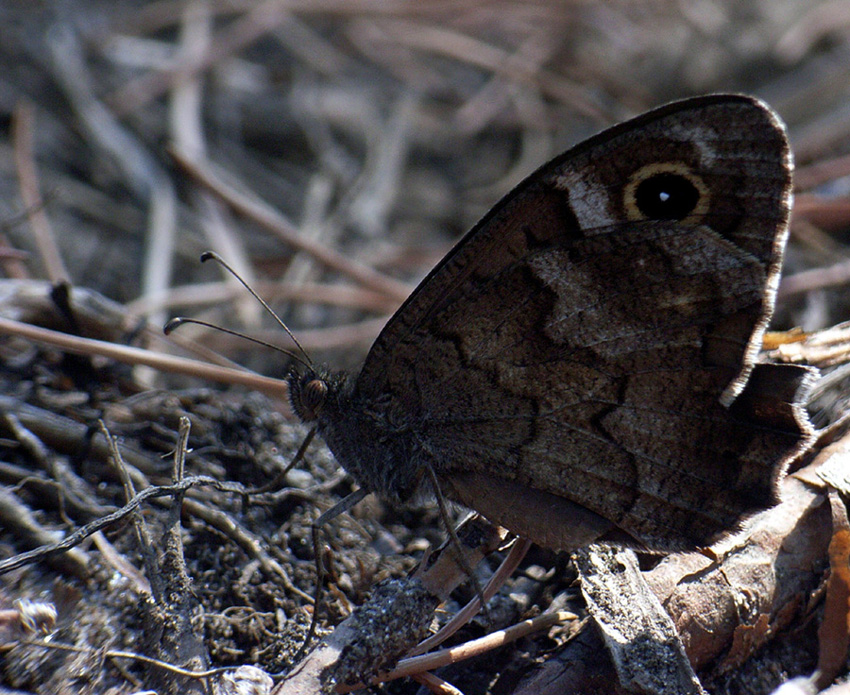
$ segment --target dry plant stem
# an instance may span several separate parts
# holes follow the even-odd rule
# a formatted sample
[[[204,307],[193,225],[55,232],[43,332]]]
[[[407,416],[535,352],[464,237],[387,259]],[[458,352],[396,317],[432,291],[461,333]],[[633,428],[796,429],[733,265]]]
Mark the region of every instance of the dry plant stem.
[[[92,535],[92,540],[106,564],[116,570],[131,583],[134,591],[140,596],[147,597],[152,595],[152,589],[149,581],[142,572],[138,569],[111,544],[103,533],[99,531]]]
[[[180,482],[185,476],[185,463],[190,431],[190,420],[182,415],[179,419],[178,440],[174,455],[174,462],[172,474],[172,482],[176,484]],[[183,502],[185,495],[185,491],[180,491],[173,497],[174,503],[171,516],[169,523],[179,523],[180,511],[179,507]]]
[[[55,79],[63,89],[79,122],[91,144],[106,155],[120,167],[126,183],[140,200],[146,200],[153,192],[152,180],[154,172],[160,169],[159,164],[140,144],[133,134],[121,125],[97,97],[92,82],[92,78],[76,33],[66,25],[57,25],[51,33],[47,45]]]
[[[38,521],[29,509],[10,491],[4,487],[0,487],[0,524],[6,532],[11,533],[21,546],[35,548],[31,553],[35,552],[41,547],[57,543],[57,532],[46,529]],[[65,555],[45,559],[61,574],[68,574],[84,580],[88,579],[90,575],[87,564],[87,555],[77,548]]]
[[[183,494],[187,487],[179,488],[180,478],[174,482],[180,496],[180,504],[171,504],[173,510],[176,506],[178,516],[181,508],[187,513],[201,520],[222,533],[240,547],[251,557],[257,560],[267,574],[278,578],[287,590],[312,604],[313,598],[293,585],[287,573],[281,564],[268,555],[264,547],[264,543],[223,511],[211,508],[196,500],[183,498]],[[141,519],[141,526],[137,523],[137,533],[139,537],[139,545],[148,565],[147,549],[155,547],[148,534],[138,507],[133,514]],[[113,455],[115,461],[119,463],[119,471],[124,468],[121,457],[114,440],[103,427],[110,445],[115,447]],[[188,436],[188,429],[184,434],[182,430],[184,418],[181,418],[181,443],[176,452],[185,451],[186,443],[183,439]],[[148,571],[148,576],[153,578],[158,577],[152,566]],[[128,495],[128,503],[133,495]],[[156,586],[153,594],[157,595]]]
[[[206,157],[206,145],[202,119],[203,100],[202,75],[194,73],[177,80],[173,86],[170,113],[170,129],[177,147],[183,151],[192,152],[198,157]],[[191,200],[199,215],[201,226],[212,248],[229,263],[246,283],[256,285],[256,276],[248,259],[247,252],[239,237],[228,227],[222,203],[206,191],[192,191]],[[177,61],[181,68],[195,63],[210,49],[211,19],[208,3],[203,2],[191,2],[183,11],[180,36],[180,56]],[[241,324],[252,326],[259,325],[261,308],[242,292],[235,303],[234,308]],[[238,281],[222,270],[224,281],[234,289],[239,285]]]
[[[778,301],[794,295],[807,293],[811,291],[850,284],[850,261],[842,261],[828,267],[808,270],[784,277],[780,284],[777,295]]]
[[[15,164],[20,186],[21,197],[27,210],[30,227],[37,248],[48,277],[54,283],[70,281],[70,276],[63,262],[50,224],[46,214],[40,189],[33,151],[33,131],[35,115],[33,106],[27,102],[20,102],[16,108],[13,128]]]
[[[133,113],[169,90],[176,80],[194,79],[196,75],[209,69],[229,56],[236,54],[276,28],[290,15],[284,5],[278,0],[268,0],[253,8],[212,38],[208,51],[173,71],[152,72],[130,81],[114,93],[106,97],[106,102],[120,118]]]
[[[40,472],[11,464],[0,462],[0,483],[17,487],[26,488],[30,490],[41,499],[43,508],[64,508],[75,517],[87,519],[95,518],[114,511],[114,507],[102,505],[95,501],[91,504],[87,503],[83,507],[74,508],[73,500],[63,496],[63,492],[57,481]]]
[[[164,591],[157,599],[157,610],[151,611],[147,617],[158,639],[159,659],[182,664],[191,664],[194,669],[206,668],[209,662],[209,656],[197,625],[197,616],[203,612],[192,588],[192,582],[185,566],[181,530],[181,505],[186,492],[185,488],[176,491],[171,501],[171,506],[163,536],[163,551],[158,563]],[[189,418],[180,417],[177,445],[175,449],[172,482],[177,485],[184,480],[185,459],[190,429]],[[191,692],[204,693],[205,689],[196,682],[191,681],[179,689],[180,694]]]
[[[813,225],[818,229],[838,231],[846,226],[850,217],[850,201],[843,197],[835,198],[825,198],[809,194],[801,194],[794,200],[794,212],[796,224],[807,223]]]
[[[836,31],[836,27],[842,27],[850,23],[850,9],[843,3],[834,1],[814,4],[808,7],[804,12],[791,26],[776,44],[775,49],[777,57],[788,62],[797,62],[810,50],[813,44],[822,40]]]
[[[223,383],[238,384],[260,391],[285,402],[287,395],[287,387],[284,381],[261,376],[245,370],[239,370],[201,363],[196,361],[103,341],[81,338],[0,317],[0,333],[20,336],[36,342],[47,344],[77,354],[98,355],[128,364],[149,366],[161,371],[178,373]]]
[[[557,611],[550,613],[545,613],[502,630],[498,630],[478,639],[470,641],[461,645],[433,653],[407,658],[400,661],[398,667],[389,673],[382,676],[373,682],[385,682],[433,670],[484,654],[530,634],[548,629],[555,625],[578,619],[576,615],[567,611]],[[362,686],[342,687],[335,689],[339,693],[347,693]]]
[[[385,294],[350,286],[314,283],[302,283],[296,286],[265,281],[251,283],[255,290],[268,301],[293,301],[314,304],[324,304],[346,308],[352,308],[384,314],[392,313],[400,306],[397,301],[387,298]],[[200,283],[172,288],[157,296],[148,296],[125,304],[126,312],[132,316],[143,316],[151,312],[187,306],[211,306],[247,295],[242,285],[225,282]]]
[[[838,365],[843,369],[847,363],[850,352],[850,325],[844,324],[839,325],[807,336],[805,340],[781,344],[775,350],[768,353],[771,358],[775,358],[780,361],[799,364],[803,363],[823,367]],[[834,379],[834,372],[830,372],[823,378],[828,379]]]
[[[388,228],[388,220],[399,196],[409,152],[412,146],[411,132],[415,127],[420,102],[417,94],[411,90],[403,92],[393,104],[389,118],[382,124],[375,124],[373,136],[367,138],[371,143],[359,180],[351,190],[353,195],[346,205],[348,215],[356,225],[372,236],[385,235]]]
[[[126,310],[121,304],[112,301],[95,291],[85,288],[54,285],[45,280],[22,280],[0,279],[0,315],[6,318],[67,332],[68,317],[63,315],[56,301],[56,292],[60,292],[59,299],[70,305],[63,308],[71,313],[80,333],[89,337],[105,340],[113,340],[126,334],[131,327]]]
[[[28,430],[54,449],[67,452],[75,452],[85,445],[89,446],[90,457],[103,463],[110,460],[110,452],[106,441],[97,436],[88,443],[87,438],[89,427],[70,418],[57,415],[53,412],[24,403],[13,397],[0,395],[0,412],[11,414]],[[157,469],[156,460],[124,445],[119,445],[123,458],[128,464],[128,472],[136,485],[144,486],[148,484],[143,471],[152,472]],[[111,507],[105,507],[94,516],[113,511]]]
[[[186,511],[221,531],[252,557],[257,558],[267,573],[280,579],[286,588],[308,602],[313,601],[311,596],[293,586],[282,566],[267,554],[262,541],[235,522],[232,518],[223,512],[211,509],[199,502],[190,499],[183,501]],[[24,419],[27,424],[39,426],[44,435],[46,427],[53,429],[46,433],[49,440],[68,450],[78,448],[88,428],[76,422],[67,421],[67,425],[74,428],[74,432],[64,432],[61,422],[51,425],[54,420],[63,421],[68,420],[33,407],[17,403],[12,399],[0,399],[0,409],[5,410],[5,416]],[[134,453],[126,449],[119,450],[117,441],[104,430],[105,442],[96,438],[90,444],[96,457],[100,448],[108,448],[127,492],[127,498],[132,502],[136,492],[130,478],[132,474],[136,477],[136,484],[146,488],[150,485],[138,469],[129,469],[124,462],[125,458]],[[91,507],[85,509],[87,516],[109,516],[113,521],[122,516],[121,511],[110,508]],[[139,546],[144,551],[155,546],[144,525],[137,525]],[[32,545],[39,546],[51,546],[57,541],[53,535],[45,535]],[[21,513],[21,509],[17,505],[11,517],[21,522],[30,517]],[[25,479],[29,472],[5,470],[6,474],[11,474],[19,481]],[[76,559],[80,552],[76,550],[69,554],[71,560]],[[97,522],[106,527],[110,522],[98,518]],[[104,451],[98,458],[107,459]],[[149,571],[149,576],[157,576],[154,572]],[[59,559],[63,564],[71,561]],[[245,494],[241,488],[235,491]],[[187,489],[178,485],[178,490]]]
[[[163,587],[157,567],[156,555],[154,550],[155,546],[139,506],[132,509],[133,524],[139,550],[142,556],[145,569],[145,574],[150,584],[152,596],[156,599],[162,598],[163,593]],[[101,431],[106,440],[111,452],[112,465],[117,472],[123,486],[127,503],[131,502],[136,496],[136,491],[120,452],[116,440],[107,429],[105,423],[101,420],[100,425]]]
[[[370,17],[424,15],[434,14],[439,17],[444,16],[447,5],[441,0],[424,0],[412,6],[407,0],[320,0],[287,0],[286,7],[292,12],[297,12],[308,17],[330,14],[345,18],[366,15]],[[177,21],[172,3],[155,4],[143,5],[120,21],[119,28],[125,31],[133,30],[138,32],[153,33],[173,27]],[[211,8],[217,17],[231,15],[252,4],[238,0],[217,4]],[[464,0],[449,5],[449,11],[456,12],[460,10],[477,9],[480,5],[474,0]],[[498,5],[497,10],[502,14],[511,10],[511,5]],[[523,11],[516,20],[520,20],[527,14]]]
[[[305,350],[324,350],[336,348],[346,348],[355,345],[361,345],[370,346],[385,325],[389,317],[385,316],[378,319],[372,319],[350,324],[322,329],[298,330],[298,341]],[[252,332],[252,336],[271,343],[281,343],[281,331],[258,331]]]
[[[127,504],[114,512],[89,523],[79,528],[60,542],[54,542],[0,561],[0,575],[18,568],[37,560],[68,551],[96,532],[108,527],[124,518],[138,507],[144,501],[151,498],[171,496],[180,491],[196,485],[208,485],[233,494],[244,494],[244,488],[232,483],[225,483],[207,476],[191,476],[174,485],[149,487],[136,494]]]
[[[266,204],[253,198],[229,185],[213,171],[210,165],[197,162],[191,154],[172,149],[172,155],[179,165],[195,180],[216,194],[232,208],[271,232],[291,247],[307,253],[326,267],[352,278],[365,287],[380,292],[399,301],[405,300],[410,293],[411,287],[404,283],[392,279],[364,265],[355,262],[341,253],[317,243],[306,240],[300,237],[289,222],[284,219],[281,214]]]
[[[519,92],[515,84],[507,82],[498,75],[495,75],[457,111],[455,119],[462,132],[470,133],[481,132],[513,100],[511,96]],[[511,72],[525,65],[535,74],[558,48],[559,43],[548,27],[541,27],[525,40],[508,58],[510,65],[506,71]],[[547,154],[543,154],[536,161],[544,161]],[[524,171],[534,170],[532,166]],[[535,89],[535,95],[540,96]],[[544,122],[542,118],[537,122]],[[526,88],[525,92],[532,91]]]
[[[0,267],[3,271],[5,277],[14,280],[26,280],[31,276],[24,261],[29,258],[29,253],[12,248],[8,237],[0,230]]]
[[[132,652],[119,650],[97,650],[59,642],[54,640],[49,641],[35,640],[20,641],[21,644],[53,650],[81,653],[86,653],[112,659],[127,659],[147,664],[167,672],[188,678],[197,679],[207,678],[234,670],[233,667],[222,667],[203,670],[194,670],[182,668],[174,664],[158,659]]]
[[[236,521],[224,511],[214,509],[194,499],[185,499],[183,503],[184,511],[216,529],[236,544],[250,557],[257,560],[268,576],[277,578],[286,589],[308,603],[313,603],[313,597],[292,584],[291,579],[282,565],[267,553],[265,542]]]
[[[147,239],[147,246],[143,265],[142,294],[155,294],[164,290],[170,285],[172,273],[175,240],[177,207],[176,193],[164,174],[153,180]],[[167,317],[163,314],[155,314],[148,317],[153,324],[163,324]]]
[[[850,175],[850,155],[843,155],[830,159],[822,160],[796,169],[794,174],[795,188],[801,191],[806,191]]]
[[[480,598],[477,596],[470,601],[445,625],[435,634],[421,643],[410,652],[411,657],[426,652],[441,644],[471,620],[480,610]],[[483,591],[485,601],[489,600],[504,584],[517,568],[533,543],[526,539],[518,538],[501,564],[489,581]]]
[[[200,156],[205,155],[206,145],[200,111],[202,107],[203,75],[184,70],[195,62],[210,48],[211,17],[207,3],[191,2],[181,10],[179,42],[175,59],[177,78],[170,88],[171,95],[169,117],[169,125],[170,135],[180,148]]]
[[[305,194],[296,234],[305,242],[336,248],[342,232],[339,209],[344,203],[340,203],[335,214],[329,211],[334,187],[326,174],[318,172],[311,176]],[[295,254],[286,266],[284,272],[278,277],[281,282],[297,286],[310,280],[314,280],[323,270],[315,265],[311,257],[305,254]]]
[[[326,38],[319,30],[314,28],[306,21],[301,20],[294,14],[288,14],[284,22],[275,33],[275,39],[318,73],[333,77],[333,76],[346,73],[353,65],[355,61],[342,50],[334,46],[330,37]]]
[[[535,61],[520,62],[512,59],[512,54],[502,49],[465,34],[441,26],[403,19],[386,19],[378,23],[360,21],[357,27],[363,35],[362,39],[369,37],[377,44],[392,41],[412,48],[421,49],[455,58],[459,61],[487,69],[511,82],[530,86],[561,102],[570,104],[575,110],[599,121],[604,120],[607,115],[600,104],[591,100],[587,89],[553,72],[540,69]]]
[[[148,228],[142,280],[143,294],[157,293],[167,288],[171,276],[177,205],[176,195],[168,175],[131,132],[116,121],[112,113],[97,99],[77,36],[65,25],[51,33],[48,45],[52,65],[57,79],[62,86],[81,124],[92,142],[107,153],[120,166],[128,185],[148,206]],[[159,324],[163,319],[151,318]]]
[[[0,412],[0,420],[20,445],[45,473],[56,489],[56,506],[64,517],[67,510],[76,517],[92,518],[112,510],[99,504],[96,496],[87,482],[76,473],[65,458],[52,452],[35,432],[26,427],[17,413],[11,409]]]
[[[847,140],[848,132],[848,108],[845,102],[838,102],[829,109],[825,109],[820,113],[815,127],[797,131],[794,146],[794,157],[800,161],[811,161],[825,157],[833,156],[840,148],[840,143]],[[846,78],[846,54],[831,69],[827,68],[830,73],[829,77],[839,80]],[[827,78],[820,81],[819,86],[825,90],[834,90],[836,83]]]
[[[244,495],[246,491],[239,485],[223,483],[208,477],[195,476],[170,486],[148,487],[136,495],[130,481],[124,484],[130,496],[126,505],[80,528],[70,536],[58,543],[53,535],[39,537],[36,550],[21,554],[0,562],[0,574],[42,557],[49,557],[58,552],[72,548],[87,537],[137,511],[142,501],[152,498],[171,496],[188,489],[194,485],[210,485],[220,490],[234,494]],[[308,602],[312,602],[314,598],[293,585],[284,568],[265,551],[263,542],[240,525],[224,512],[212,509],[194,499],[185,499],[182,504],[185,511],[220,531],[240,547],[251,557],[256,559],[267,574],[278,578],[288,590]],[[139,546],[144,554],[147,549],[155,547],[142,520],[137,527]],[[108,440],[113,460],[117,463],[119,471],[127,469],[116,440],[110,436]],[[10,518],[22,523],[32,516],[19,506],[14,506]],[[0,516],[6,507],[2,506],[5,499],[0,498]],[[75,560],[79,554],[78,550],[68,554]],[[147,576],[156,577],[158,573],[149,571]],[[78,558],[81,568],[85,563]],[[20,533],[22,538],[27,534]]]
[[[66,517],[66,510],[70,510],[74,515],[89,518],[96,516],[100,507],[88,484],[80,478],[63,457],[53,454],[40,438],[23,424],[15,411],[11,409],[0,412],[0,421],[23,449],[36,463],[37,467],[43,470],[57,490],[55,497],[56,505],[62,518],[69,523],[73,523]]]
[[[428,672],[413,674],[411,678],[422,685],[436,695],[464,695],[461,691],[444,680]]]

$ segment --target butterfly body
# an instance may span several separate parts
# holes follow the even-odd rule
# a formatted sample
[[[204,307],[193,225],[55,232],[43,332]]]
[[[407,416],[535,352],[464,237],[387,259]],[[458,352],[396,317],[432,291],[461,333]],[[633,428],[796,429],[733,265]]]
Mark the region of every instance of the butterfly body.
[[[294,373],[289,380],[294,409],[307,422],[314,422],[339,462],[361,485],[393,502],[408,500],[433,473],[443,494],[548,547],[570,549],[602,536],[626,537],[647,547],[660,549],[708,543],[755,511],[772,505],[786,462],[811,440],[812,431],[801,405],[812,374],[803,367],[756,364],[756,355],[771,312],[786,238],[791,195],[791,159],[783,127],[765,105],[747,97],[715,95],[669,105],[604,132],[546,164],[515,189],[458,243],[386,325],[356,379],[318,372]]]
[[[397,504],[410,501],[419,490],[425,470],[421,461],[422,455],[412,423],[394,420],[386,408],[388,401],[363,402],[353,392],[353,384],[345,373],[309,370],[298,378],[290,380],[291,399],[298,415],[304,420],[317,425],[319,435],[324,439],[342,467],[363,487],[376,492],[387,501]],[[327,385],[327,392],[318,410],[311,413],[305,406],[304,392],[317,384]]]

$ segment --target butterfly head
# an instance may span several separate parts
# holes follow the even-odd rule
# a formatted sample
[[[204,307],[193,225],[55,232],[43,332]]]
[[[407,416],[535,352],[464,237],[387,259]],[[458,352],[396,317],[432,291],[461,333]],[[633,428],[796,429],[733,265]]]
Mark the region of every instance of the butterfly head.
[[[345,380],[345,375],[341,373],[332,373],[324,369],[316,370],[311,368],[302,373],[294,370],[286,377],[289,388],[290,401],[294,411],[304,423],[309,424],[318,422],[329,400],[334,398],[339,392]]]
[[[422,457],[415,434],[407,422],[389,414],[390,399],[378,397],[365,401],[354,392],[357,381],[344,372],[333,372],[323,368],[307,368],[303,364],[300,369],[293,369],[287,378],[291,403],[294,411],[305,424],[315,428],[342,468],[352,476],[359,486],[373,492],[394,505],[413,498],[419,489],[425,470],[420,462]]]

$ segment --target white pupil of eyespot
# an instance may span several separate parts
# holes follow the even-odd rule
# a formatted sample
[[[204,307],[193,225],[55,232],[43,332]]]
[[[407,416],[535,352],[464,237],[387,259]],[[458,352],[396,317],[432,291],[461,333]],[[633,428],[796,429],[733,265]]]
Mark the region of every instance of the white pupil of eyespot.
[[[659,195],[659,198],[661,202],[667,202],[670,198],[671,197],[669,193],[665,192],[661,192]]]

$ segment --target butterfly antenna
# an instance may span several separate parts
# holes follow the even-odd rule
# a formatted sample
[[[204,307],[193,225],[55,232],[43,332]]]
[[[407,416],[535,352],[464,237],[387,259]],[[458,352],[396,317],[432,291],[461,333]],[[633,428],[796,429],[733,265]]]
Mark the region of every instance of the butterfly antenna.
[[[286,355],[300,363],[308,369],[312,369],[312,365],[303,359],[298,355],[290,351],[265,341],[247,335],[240,332],[222,327],[202,320],[185,317],[175,317],[168,321],[163,328],[164,333],[167,335],[180,326],[184,324],[195,324],[209,328],[244,339],[250,342],[269,348]]]
[[[312,368],[312,362],[309,356],[290,329],[278,315],[269,305],[237,272],[215,252],[209,251],[205,251],[200,258],[202,264],[212,259],[225,269],[243,285],[246,289],[263,307],[274,319],[283,330],[290,338],[298,349],[303,357],[303,359],[295,358],[308,368]],[[262,341],[253,340],[263,345]],[[293,357],[292,353],[286,352]]]

